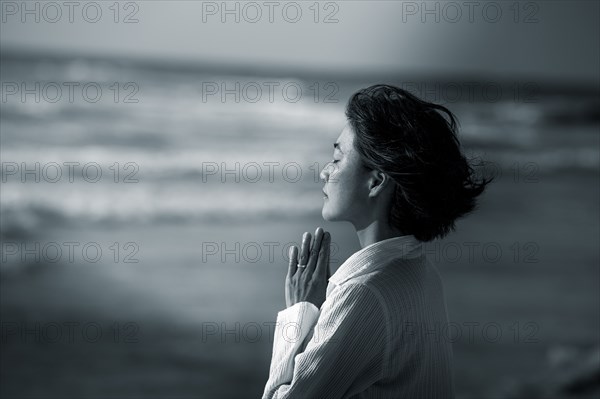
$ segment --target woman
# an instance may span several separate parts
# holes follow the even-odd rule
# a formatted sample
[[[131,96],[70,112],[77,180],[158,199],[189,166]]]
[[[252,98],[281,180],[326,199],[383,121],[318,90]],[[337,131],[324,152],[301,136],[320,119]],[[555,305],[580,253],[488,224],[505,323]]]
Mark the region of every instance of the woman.
[[[328,274],[330,235],[318,227],[313,240],[309,233],[304,234],[300,250],[292,246],[286,285],[286,309],[278,313],[270,373],[262,398],[454,398],[451,343],[448,338],[446,305],[441,281],[437,269],[423,254],[422,243],[443,237],[454,229],[456,219],[472,211],[489,180],[477,180],[470,165],[461,152],[453,114],[444,107],[423,101],[403,90],[389,85],[375,85],[355,93],[345,109],[348,122],[334,145],[333,159],[320,174],[325,183],[322,216],[326,221],[350,221],[355,228],[362,249],[347,259],[330,278]]]

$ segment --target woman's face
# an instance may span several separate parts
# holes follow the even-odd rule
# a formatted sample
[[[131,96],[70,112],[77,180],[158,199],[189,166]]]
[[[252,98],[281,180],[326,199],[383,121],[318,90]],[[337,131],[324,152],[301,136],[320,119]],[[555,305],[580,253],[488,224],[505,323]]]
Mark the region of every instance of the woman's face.
[[[349,221],[356,226],[361,224],[361,220],[369,217],[367,211],[368,207],[369,181],[368,183],[369,170],[363,166],[359,155],[354,148],[354,132],[348,123],[334,145],[333,161],[327,164],[321,172],[320,177],[325,181],[324,192],[324,203],[321,216],[327,221]]]

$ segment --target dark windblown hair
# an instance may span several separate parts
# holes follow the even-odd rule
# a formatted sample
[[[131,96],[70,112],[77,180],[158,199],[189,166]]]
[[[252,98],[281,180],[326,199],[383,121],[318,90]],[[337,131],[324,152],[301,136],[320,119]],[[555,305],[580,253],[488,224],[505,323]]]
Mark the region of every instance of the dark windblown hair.
[[[346,108],[346,116],[355,133],[354,145],[366,167],[384,172],[397,184],[389,216],[390,224],[405,234],[411,234],[421,241],[428,241],[443,237],[455,229],[455,220],[476,209],[476,199],[484,190],[491,178],[476,178],[473,168],[462,153],[456,133],[457,125],[455,116],[445,107],[424,101],[404,90],[390,85],[375,85],[356,92],[349,101]]]

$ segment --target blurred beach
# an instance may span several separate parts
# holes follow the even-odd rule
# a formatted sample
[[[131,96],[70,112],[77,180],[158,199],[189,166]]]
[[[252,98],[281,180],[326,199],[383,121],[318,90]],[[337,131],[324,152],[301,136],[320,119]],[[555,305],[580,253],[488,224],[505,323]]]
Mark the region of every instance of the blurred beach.
[[[345,124],[344,107],[352,92],[375,83],[405,84],[423,97],[434,95],[459,117],[461,142],[469,158],[486,161],[484,169],[497,177],[482,198],[477,212],[458,223],[456,232],[426,247],[444,279],[450,321],[459,326],[454,345],[457,396],[463,398],[543,397],[550,376],[572,359],[584,357],[598,345],[599,320],[600,108],[598,88],[503,82],[491,85],[503,93],[491,102],[487,92],[457,98],[452,91],[424,90],[424,78],[408,76],[372,77],[298,75],[292,72],[270,76],[202,66],[153,65],[104,59],[45,57],[2,54],[0,77],[4,88],[0,114],[0,157],[2,164],[0,237],[2,241],[0,312],[2,322],[1,397],[121,398],[128,397],[218,398],[259,397],[267,380],[272,344],[272,324],[283,307],[288,245],[298,244],[303,232],[322,226],[333,234],[332,272],[361,247],[350,224],[323,222],[320,171],[331,158],[332,145]],[[39,339],[35,325],[97,323],[105,334],[95,342]],[[93,83],[103,94],[95,103],[77,87],[70,102],[63,82]],[[40,102],[33,95],[9,94],[7,83],[41,84]],[[103,253],[93,262],[80,249],[90,242]],[[223,97],[211,89],[237,86],[248,89]],[[441,87],[467,87],[467,80],[440,80]],[[273,99],[252,90],[275,86]],[[66,243],[76,243],[73,260],[68,258]],[[62,97],[53,103],[55,86],[63,87]],[[99,169],[103,175],[95,181],[87,174]],[[73,165],[71,182],[65,164]],[[23,164],[35,172],[23,173]]]

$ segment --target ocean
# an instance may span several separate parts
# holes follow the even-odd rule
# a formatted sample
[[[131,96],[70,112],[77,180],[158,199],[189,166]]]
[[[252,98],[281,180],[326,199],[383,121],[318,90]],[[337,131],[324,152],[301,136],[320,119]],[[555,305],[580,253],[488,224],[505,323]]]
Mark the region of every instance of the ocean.
[[[332,145],[345,124],[344,107],[351,93],[361,87],[361,81],[302,78],[220,74],[216,71],[158,68],[126,62],[69,58],[40,59],[8,56],[2,59],[3,96],[1,121],[2,213],[9,229],[18,224],[33,229],[47,217],[54,223],[151,223],[160,221],[261,219],[267,217],[303,217],[319,211],[321,204],[319,172],[331,158]],[[460,137],[468,155],[481,158],[493,174],[512,174],[519,178],[533,180],[556,173],[595,173],[599,167],[598,124],[598,99],[592,91],[583,95],[543,93],[544,88],[527,81],[519,87],[488,83],[481,87],[465,81],[425,86],[405,77],[400,80],[417,94],[430,94],[457,114],[461,124]]]
[[[600,105],[597,88],[517,81],[390,76],[319,75],[297,71],[248,70],[218,65],[175,65],[112,59],[1,54],[0,146],[1,176],[0,202],[2,355],[0,395],[14,397],[201,397],[212,398],[260,397],[268,375],[273,333],[270,327],[283,307],[288,245],[299,244],[302,233],[322,226],[332,234],[332,271],[361,247],[350,224],[326,222],[321,218],[322,194],[319,173],[332,157],[332,145],[345,124],[344,107],[352,92],[375,83],[392,83],[447,106],[460,120],[459,136],[467,156],[496,178],[473,214],[458,222],[456,232],[429,245],[429,255],[443,277],[450,321],[460,329],[454,345],[457,398],[543,397],[548,388],[573,372],[559,368],[595,348],[600,325],[598,288]],[[105,332],[99,340],[83,339],[81,325]],[[67,339],[66,323],[77,323],[74,340]],[[61,336],[52,340],[57,325]]]

